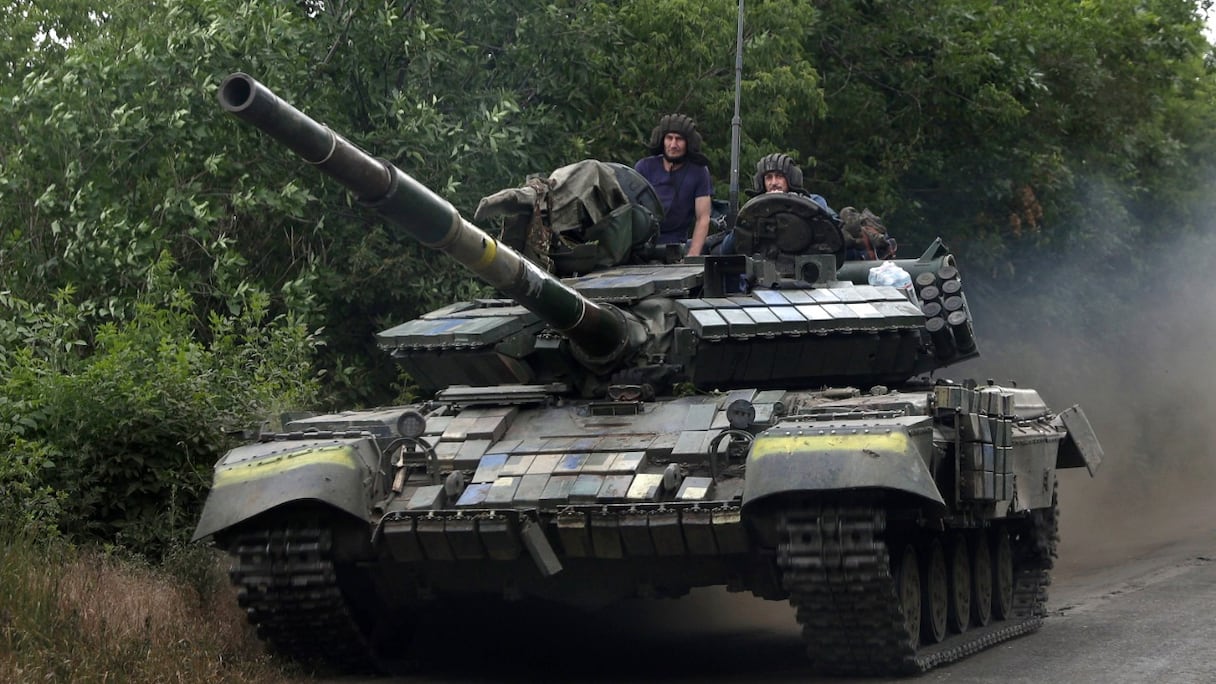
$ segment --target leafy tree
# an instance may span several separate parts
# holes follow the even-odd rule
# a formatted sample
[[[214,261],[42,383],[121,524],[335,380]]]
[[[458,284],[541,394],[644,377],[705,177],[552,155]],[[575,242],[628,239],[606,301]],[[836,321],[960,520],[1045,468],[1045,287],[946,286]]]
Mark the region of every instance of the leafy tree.
[[[1021,260],[1080,242],[1099,258],[1124,258],[1138,246],[1138,233],[1198,229],[1197,215],[1188,202],[1211,167],[1212,81],[1197,3],[1168,0],[1149,2],[1060,3],[1049,0],[1017,4],[958,1],[853,3],[828,0],[817,3],[823,21],[814,27],[816,55],[830,106],[827,118],[811,130],[825,162],[815,176],[839,202],[867,204],[885,213],[915,244],[941,233],[975,266],[996,274],[1010,274]]]

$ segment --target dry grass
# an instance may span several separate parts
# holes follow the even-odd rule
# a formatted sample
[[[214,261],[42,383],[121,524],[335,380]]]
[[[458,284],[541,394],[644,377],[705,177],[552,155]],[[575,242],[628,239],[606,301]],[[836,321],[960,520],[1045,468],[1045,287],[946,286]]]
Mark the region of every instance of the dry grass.
[[[2,541],[0,551],[0,681],[101,682],[290,682],[302,679],[289,667],[267,655],[248,627],[223,574],[222,561],[210,553],[191,552],[189,574],[172,573],[127,562],[100,553],[41,547],[22,541]]]

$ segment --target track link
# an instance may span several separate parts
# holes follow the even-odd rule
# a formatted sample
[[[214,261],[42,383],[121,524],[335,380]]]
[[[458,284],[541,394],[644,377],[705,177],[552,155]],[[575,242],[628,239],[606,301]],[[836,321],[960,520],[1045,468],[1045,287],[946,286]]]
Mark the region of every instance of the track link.
[[[828,674],[858,676],[912,675],[956,661],[994,645],[1038,629],[1045,613],[1046,587],[1055,547],[1055,509],[1049,517],[1033,518],[1014,542],[1014,608],[1012,617],[948,636],[943,642],[927,647],[914,643],[900,607],[886,539],[886,512],[878,507],[825,505],[786,512],[782,517],[782,541],[777,552],[784,587],[789,593],[814,669]]]
[[[373,669],[373,652],[350,611],[339,587],[337,574],[332,557],[332,535],[330,530],[318,527],[285,527],[249,531],[236,538],[230,548],[234,560],[228,575],[238,590],[238,604],[246,610],[249,621],[256,626],[258,636],[269,643],[273,649],[300,662],[324,665],[347,671],[367,671]]]

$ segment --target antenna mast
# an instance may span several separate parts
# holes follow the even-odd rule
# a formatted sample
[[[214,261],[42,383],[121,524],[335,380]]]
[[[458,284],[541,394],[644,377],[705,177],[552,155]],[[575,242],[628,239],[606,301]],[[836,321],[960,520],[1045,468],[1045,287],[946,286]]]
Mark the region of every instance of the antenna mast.
[[[737,34],[737,46],[735,68],[735,86],[734,115],[732,119],[731,162],[728,215],[727,220],[728,229],[734,228],[739,208],[739,184],[741,136],[741,117],[740,110],[743,55],[744,19],[744,0],[739,0],[738,5]]]

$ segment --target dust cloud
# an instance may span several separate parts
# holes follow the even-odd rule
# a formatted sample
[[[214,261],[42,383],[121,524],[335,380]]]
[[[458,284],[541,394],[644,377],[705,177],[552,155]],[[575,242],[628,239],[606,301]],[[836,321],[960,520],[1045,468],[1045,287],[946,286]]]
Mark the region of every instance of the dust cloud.
[[[1035,387],[1054,410],[1080,403],[1104,447],[1105,460],[1093,479],[1082,469],[1063,471],[1060,478],[1061,540],[1058,574],[1082,572],[1133,558],[1202,530],[1216,529],[1216,419],[1216,367],[1209,346],[1216,337],[1216,290],[1212,286],[1216,265],[1216,241],[1192,238],[1174,245],[1154,245],[1142,264],[1116,266],[1086,254],[1063,255],[1050,266],[1023,279],[1032,284],[1015,293],[986,288],[980,302],[972,302],[983,357],[959,368],[979,379],[1016,380],[1023,387]]]

